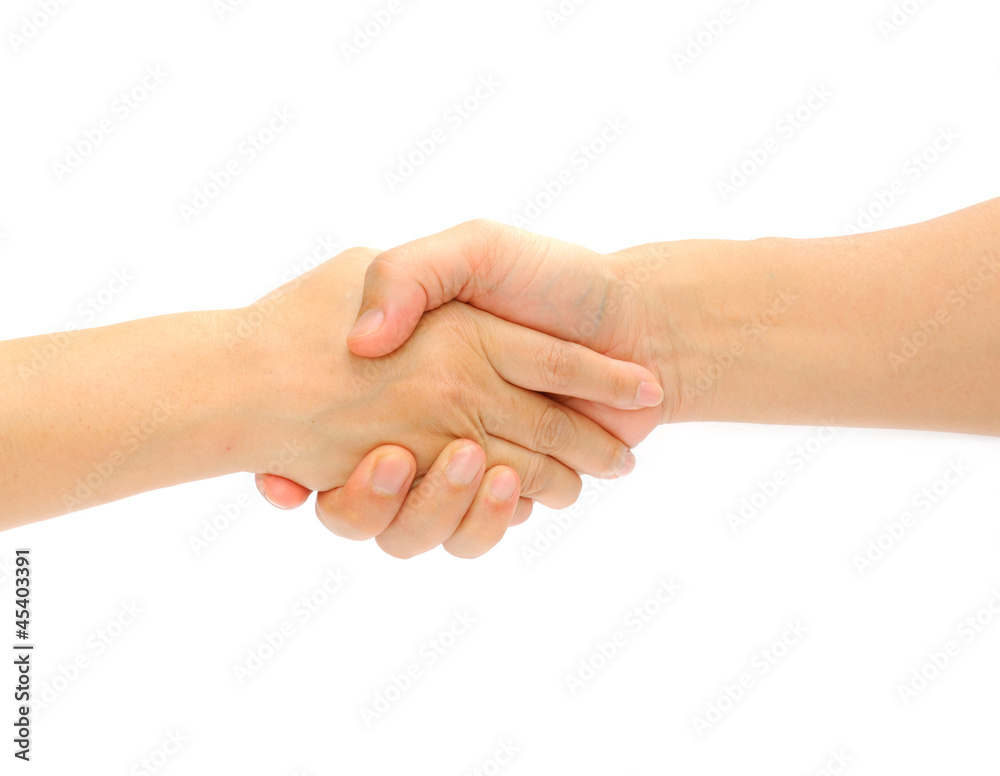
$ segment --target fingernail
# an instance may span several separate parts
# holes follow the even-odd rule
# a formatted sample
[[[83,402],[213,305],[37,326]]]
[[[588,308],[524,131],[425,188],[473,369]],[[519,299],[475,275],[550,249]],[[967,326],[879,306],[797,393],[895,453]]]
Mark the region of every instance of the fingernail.
[[[375,490],[381,494],[393,496],[400,493],[410,474],[410,467],[408,462],[399,456],[388,456],[379,460],[375,466],[372,483]]]
[[[465,486],[470,485],[477,477],[482,466],[482,459],[478,449],[473,447],[465,446],[455,452],[451,457],[447,465],[446,470],[448,477],[458,484]]]
[[[628,451],[626,457],[625,463],[621,468],[614,476],[618,478],[626,476],[634,470],[636,463],[636,459],[634,455],[631,451]]]
[[[518,481],[514,473],[508,470],[502,470],[491,479],[489,486],[489,490],[492,497],[498,502],[505,503],[511,499],[517,487]]]
[[[652,407],[659,406],[662,402],[664,398],[664,393],[661,387],[657,384],[653,382],[644,381],[640,383],[636,396],[635,405],[641,407]]]
[[[266,491],[264,486],[263,481],[260,477],[255,477],[255,482],[258,490],[262,497],[272,506],[277,508],[281,508],[271,500]]]
[[[380,329],[384,321],[384,313],[378,309],[374,309],[366,312],[359,317],[349,335],[347,339],[352,339],[364,337],[372,334]]]

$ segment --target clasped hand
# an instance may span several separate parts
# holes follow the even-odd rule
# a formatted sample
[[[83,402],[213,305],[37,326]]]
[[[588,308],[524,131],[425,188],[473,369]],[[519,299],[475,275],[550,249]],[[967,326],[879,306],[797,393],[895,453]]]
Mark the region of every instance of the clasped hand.
[[[354,248],[282,287],[244,311],[248,320],[263,321],[240,347],[258,370],[266,371],[265,391],[257,398],[252,447],[261,451],[258,485],[273,504],[294,507],[316,490],[318,518],[335,534],[358,541],[375,537],[381,549],[397,557],[410,557],[442,544],[453,555],[475,558],[498,542],[509,525],[527,520],[533,500],[556,509],[572,504],[581,491],[580,473],[603,478],[623,477],[636,463],[628,445],[591,418],[613,427],[595,407],[627,414],[641,407],[659,406],[663,395],[656,378],[648,369],[510,322],[460,302],[450,300],[424,316],[407,342],[386,355],[367,359],[351,353],[346,345],[359,307],[366,270],[378,252]],[[276,449],[293,441],[304,453],[279,471],[267,471]]]

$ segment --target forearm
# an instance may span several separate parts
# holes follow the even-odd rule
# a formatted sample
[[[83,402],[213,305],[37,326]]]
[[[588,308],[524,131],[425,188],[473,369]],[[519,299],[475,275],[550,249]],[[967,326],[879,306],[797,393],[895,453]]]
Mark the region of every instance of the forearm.
[[[699,242],[638,249],[666,258],[651,329],[670,339],[657,357],[678,378],[680,402],[675,419],[932,429],[1000,435],[1000,257],[1000,199],[925,223],[879,233],[814,240],[766,239],[748,242]]]
[[[43,336],[0,343],[0,483],[4,496],[0,509],[0,529],[71,512],[158,488],[245,470],[242,428],[246,421],[238,398],[246,388],[239,382],[247,370],[238,367],[239,349],[229,349],[221,341],[226,313],[196,313],[159,317],[75,333],[56,348],[51,337]]]

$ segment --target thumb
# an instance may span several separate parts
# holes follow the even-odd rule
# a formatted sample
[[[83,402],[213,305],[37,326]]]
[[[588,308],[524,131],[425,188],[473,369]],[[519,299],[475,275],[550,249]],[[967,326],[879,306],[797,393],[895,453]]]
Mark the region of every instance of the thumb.
[[[484,277],[494,262],[499,244],[510,239],[499,224],[483,221],[471,221],[438,234],[423,238],[379,254],[367,268],[360,311],[355,325],[348,337],[348,348],[358,356],[376,357],[388,354],[404,343],[411,335],[423,312],[440,306],[479,286],[491,287],[489,278]]]
[[[391,253],[379,255],[369,266],[366,272],[363,294],[359,313],[355,324],[348,336],[348,347],[355,355],[367,357],[379,357],[392,352],[408,340],[428,305],[428,296],[421,281],[410,268],[394,263]],[[431,266],[417,269],[433,277],[435,271]]]

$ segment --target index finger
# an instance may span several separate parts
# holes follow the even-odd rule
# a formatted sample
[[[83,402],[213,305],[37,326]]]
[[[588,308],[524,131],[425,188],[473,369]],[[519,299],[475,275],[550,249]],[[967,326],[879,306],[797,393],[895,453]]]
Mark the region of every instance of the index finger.
[[[505,381],[526,389],[582,399],[619,409],[633,409],[655,407],[662,403],[664,394],[654,375],[647,369],[639,365],[605,356],[576,343],[567,342],[496,318],[492,327],[483,327],[483,345],[491,365]]]

